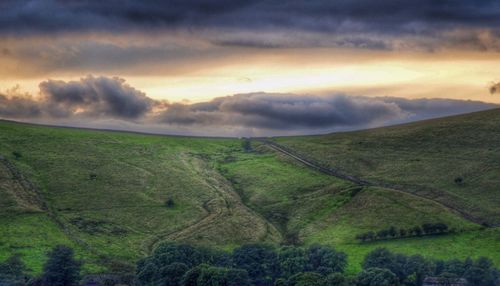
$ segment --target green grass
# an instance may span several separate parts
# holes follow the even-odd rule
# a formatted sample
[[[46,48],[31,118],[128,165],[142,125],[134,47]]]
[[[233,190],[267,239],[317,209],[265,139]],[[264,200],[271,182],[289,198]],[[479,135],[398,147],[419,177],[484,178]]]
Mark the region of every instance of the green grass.
[[[384,128],[353,132],[340,133],[318,136],[289,137],[275,138],[276,141],[314,160],[347,173],[372,181],[398,186],[455,206],[490,224],[500,224],[500,218],[500,164],[500,109],[493,110]],[[463,184],[454,183],[457,177],[463,178]]]
[[[0,153],[16,166],[39,190],[41,199],[47,203],[49,210],[42,210],[38,196],[24,186],[0,163],[0,260],[19,252],[34,272],[40,272],[47,251],[56,244],[65,244],[75,248],[77,255],[87,263],[86,272],[113,271],[115,262],[133,265],[137,259],[147,254],[158,242],[169,239],[230,249],[247,242],[264,241],[278,244],[283,237],[294,235],[305,244],[318,243],[333,245],[349,254],[349,271],[356,272],[365,253],[380,245],[405,253],[420,253],[430,257],[449,258],[485,255],[499,265],[499,231],[495,229],[484,230],[441,205],[425,199],[382,188],[364,187],[315,171],[253,140],[251,152],[244,152],[241,140],[147,135],[129,133],[46,127],[0,121]],[[498,205],[498,170],[499,148],[493,142],[499,134],[487,135],[497,127],[484,120],[487,116],[496,122],[496,113],[490,112],[370,131],[307,137],[277,138],[279,142],[321,161],[367,179],[396,184],[425,195],[434,194],[433,199],[445,199],[475,215],[496,220]],[[410,227],[426,222],[443,222],[460,231],[458,234],[361,243],[353,239],[358,233],[390,227]],[[452,181],[458,174],[464,176],[465,184],[458,186]],[[164,205],[169,197],[176,203],[170,209]],[[467,127],[456,127],[462,120]],[[17,159],[13,151],[22,155]]]
[[[40,213],[28,213],[24,214],[18,214],[11,216],[3,214],[0,218],[0,253],[0,262],[13,254],[20,254],[23,260],[31,271],[39,274],[46,259],[46,253],[59,244],[64,244],[76,249],[79,258],[84,259],[85,263],[84,271],[91,272],[103,271],[103,269],[98,263],[95,256],[82,250],[77,244],[72,243],[62,231],[47,215]]]

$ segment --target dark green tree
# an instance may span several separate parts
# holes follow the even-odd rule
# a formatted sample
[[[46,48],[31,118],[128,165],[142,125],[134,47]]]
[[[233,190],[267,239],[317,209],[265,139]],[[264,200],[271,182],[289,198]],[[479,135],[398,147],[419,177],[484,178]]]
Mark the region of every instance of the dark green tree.
[[[314,272],[305,272],[301,273],[298,273],[294,275],[293,275],[288,279],[287,284],[289,286],[325,286],[326,284],[325,279],[321,274]]]
[[[155,284],[160,283],[165,286],[176,286],[180,285],[180,283],[185,273],[189,270],[185,263],[175,262],[169,265],[162,267],[158,273],[160,275],[155,280]]]
[[[218,267],[207,267],[205,268],[201,268],[201,272],[198,278],[197,283],[198,286],[251,286],[247,271],[240,269],[233,269]]]
[[[252,150],[251,141],[249,139],[245,138],[243,139],[242,140],[242,147],[245,152],[251,152]]]
[[[42,278],[42,284],[45,286],[67,286],[78,285],[80,278],[80,272],[81,262],[75,260],[73,251],[71,248],[60,245],[55,247],[52,251],[48,253],[48,259],[44,267]]]
[[[306,251],[308,262],[308,271],[318,272],[325,275],[335,272],[343,272],[347,264],[347,257],[345,253],[337,251],[332,247],[317,245],[311,245]]]
[[[348,282],[348,281],[344,275],[341,273],[337,272],[335,273],[329,274],[325,279],[325,285],[328,286],[345,286],[349,285]]]
[[[406,277],[405,282],[404,280],[405,285],[413,285],[417,286],[422,284],[425,277],[432,275],[434,268],[432,263],[424,258],[423,256],[419,255],[414,255],[407,258],[404,271]]]
[[[493,264],[488,258],[480,257],[476,262],[465,271],[464,276],[468,281],[469,285],[487,286],[491,286],[495,285],[496,272],[493,266]]]
[[[248,244],[235,249],[233,252],[233,264],[235,268],[243,269],[247,271],[253,285],[262,286],[268,286],[273,285],[275,280],[280,274],[278,257],[273,247],[265,244]]]
[[[4,262],[0,263],[0,281],[2,281],[8,285],[23,285],[27,281],[29,277],[25,273],[27,270],[27,268],[22,260],[21,261],[20,255],[13,255],[5,260]]]
[[[405,279],[406,274],[404,268],[405,263],[406,265],[406,256],[398,254],[399,255],[395,254],[384,248],[378,248],[366,255],[363,264],[363,269],[374,268],[381,268],[390,270],[392,273],[396,274],[399,280],[402,281]]]
[[[183,276],[180,283],[181,286],[197,286],[198,284],[197,282],[200,276],[203,269],[208,267],[210,266],[206,264],[202,264],[188,270]]]
[[[278,257],[280,265],[281,273],[283,277],[289,277],[297,273],[305,271],[307,266],[307,260],[305,252],[302,248],[294,247],[287,246],[280,249]]]
[[[388,269],[380,268],[367,268],[358,274],[357,281],[358,279],[358,286],[394,286],[399,284],[397,276]]]

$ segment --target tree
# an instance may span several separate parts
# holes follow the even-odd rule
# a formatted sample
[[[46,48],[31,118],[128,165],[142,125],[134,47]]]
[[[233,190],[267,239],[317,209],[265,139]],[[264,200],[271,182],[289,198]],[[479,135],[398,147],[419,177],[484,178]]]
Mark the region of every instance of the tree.
[[[201,268],[201,272],[198,278],[197,283],[198,286],[251,286],[247,271],[240,269],[231,269],[219,267],[204,267],[206,268]]]
[[[395,237],[397,234],[397,229],[393,226],[391,226],[388,230],[388,235],[392,237]]]
[[[468,281],[469,285],[487,286],[491,286],[495,285],[495,270],[492,263],[488,258],[480,257],[476,262],[465,271],[464,276]]]
[[[21,260],[20,255],[13,255],[5,260],[4,262],[0,263],[0,281],[6,282],[10,285],[24,284],[28,277],[25,273],[27,269],[23,261]]]
[[[385,268],[389,269],[393,268],[395,261],[395,255],[391,252],[385,248],[377,248],[366,255],[363,264],[363,268],[367,269],[368,268]]]
[[[175,286],[179,285],[182,279],[184,274],[189,270],[186,264],[177,262],[173,263],[163,267],[159,272],[159,277],[156,277],[159,279],[155,279],[156,284],[161,281],[161,285],[170,286]]]
[[[329,274],[325,279],[325,286],[342,286],[347,285],[348,282],[346,278],[342,273],[336,272],[335,273]]]
[[[363,271],[359,273],[357,278],[359,286],[389,286],[398,285],[398,280],[395,274],[390,271],[391,270],[380,268],[368,268],[363,270]]]
[[[304,251],[302,248],[294,247],[283,247],[279,252],[278,257],[280,265],[281,273],[283,277],[289,277],[297,273],[304,272],[307,266],[307,259]]]
[[[161,268],[172,263],[177,262],[186,264],[190,268],[197,265],[201,264],[203,261],[203,255],[198,248],[185,244],[180,244],[168,242],[161,244],[155,249],[151,258],[158,267]]]
[[[400,229],[399,232],[400,237],[405,237],[407,235],[407,231],[404,229]]]
[[[321,274],[313,272],[304,272],[302,273],[298,273],[292,276],[288,279],[287,284],[289,286],[325,286],[326,284],[324,277]]]
[[[235,249],[233,252],[233,264],[235,268],[243,269],[247,271],[251,279],[252,284],[259,286],[268,286],[273,285],[274,282],[279,275],[279,264],[278,257],[273,247],[265,244],[247,244]]]
[[[137,271],[137,276],[138,284],[141,285],[148,285],[152,283],[156,278],[158,270],[158,268],[155,263],[154,263],[150,260],[147,259],[142,261],[138,262]]]
[[[242,147],[245,152],[251,152],[252,150],[251,141],[249,139],[245,138],[242,141]]]
[[[197,282],[200,275],[201,275],[202,269],[201,265],[190,269],[184,274],[180,282],[180,285],[183,286],[196,286],[198,285]]]
[[[445,263],[443,271],[444,272],[448,273],[453,274],[457,277],[462,277],[465,271],[464,264],[463,262],[457,259],[453,259],[451,260],[445,261]]]
[[[377,232],[377,236],[378,238],[383,239],[389,236],[389,231],[385,229],[384,229],[382,230],[381,230]]]
[[[80,278],[80,272],[81,262],[74,259],[74,254],[72,249],[62,245],[60,245],[53,248],[53,249],[48,255],[48,260],[45,264],[42,279],[42,284],[45,286],[67,286],[78,285]]]
[[[419,226],[415,226],[412,230],[413,233],[417,236],[421,236],[423,231],[422,230]]]
[[[318,272],[322,274],[327,274],[335,272],[343,272],[347,264],[347,257],[345,253],[336,251],[335,249],[330,247],[317,245],[311,245],[306,252],[308,260],[308,270],[311,271]]]
[[[404,266],[406,263],[406,256],[398,254],[395,254],[384,248],[377,248],[365,256],[363,264],[363,269],[374,268],[383,268],[389,270],[396,275],[401,282],[405,279],[406,274],[404,270]]]
[[[421,255],[413,255],[408,258],[404,267],[404,270],[406,277],[405,285],[422,285],[424,279],[426,275],[431,275],[433,271],[433,265]]]

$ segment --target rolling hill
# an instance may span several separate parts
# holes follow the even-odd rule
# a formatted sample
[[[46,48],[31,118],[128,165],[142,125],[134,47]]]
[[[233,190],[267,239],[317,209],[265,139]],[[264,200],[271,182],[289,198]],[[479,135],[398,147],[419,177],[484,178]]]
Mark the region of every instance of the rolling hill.
[[[167,239],[230,249],[247,242],[326,244],[334,245],[349,254],[349,271],[358,271],[364,254],[379,246],[407,253],[420,253],[429,257],[456,258],[488,256],[499,266],[500,231],[495,226],[499,223],[500,149],[500,109],[482,112],[391,127],[363,131],[316,136],[245,139],[178,137],[40,126],[0,121],[0,259],[19,252],[34,272],[39,272],[44,259],[44,253],[56,244],[66,244],[75,248],[79,256],[87,262],[87,272],[112,271],[133,267],[136,260],[151,252],[158,243]],[[391,227],[410,228],[425,223],[445,223],[456,232],[449,234],[363,242],[354,239],[359,233]]]

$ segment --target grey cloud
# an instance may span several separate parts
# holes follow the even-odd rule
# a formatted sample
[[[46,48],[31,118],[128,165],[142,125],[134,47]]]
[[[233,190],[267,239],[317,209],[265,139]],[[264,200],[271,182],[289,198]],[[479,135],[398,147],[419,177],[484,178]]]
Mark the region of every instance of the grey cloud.
[[[407,99],[395,97],[370,97],[336,94],[322,96],[272,93],[251,93],[215,98],[209,101],[191,104],[173,103],[151,99],[142,92],[125,83],[124,79],[116,78],[87,76],[78,81],[62,81],[50,80],[40,83],[40,97],[35,98],[28,94],[21,94],[15,88],[0,96],[0,117],[4,118],[60,125],[99,128],[104,128],[161,133],[218,136],[284,135],[321,133],[381,126],[449,115],[483,110],[498,107],[498,105],[481,102],[445,99]]]
[[[42,110],[37,101],[34,100],[31,96],[27,95],[10,95],[0,94],[0,117],[16,119],[30,118],[34,118],[38,117],[42,115]]]
[[[155,105],[162,105],[163,102],[153,100],[140,91],[125,83],[125,80],[120,78],[96,77],[90,75],[77,81],[70,81],[48,80],[39,84],[40,92],[40,97],[36,98],[27,94],[19,94],[16,89],[10,90],[5,95],[0,94],[0,116],[7,118],[63,118],[75,117],[90,118],[97,118],[104,117],[133,120],[142,117],[152,110]]]
[[[242,127],[253,129],[271,130],[280,134],[284,132],[294,131],[298,133],[310,133],[352,129],[377,126],[410,121],[481,110],[496,107],[496,105],[481,102],[444,99],[417,99],[413,100],[394,97],[376,97],[350,96],[337,94],[324,96],[263,93],[251,93],[217,98],[207,102],[189,105],[176,103],[160,114],[157,120],[168,125],[191,126],[195,129],[205,126],[219,126]]]
[[[9,35],[24,35],[69,32],[126,32],[135,31],[150,32],[182,30],[202,38],[206,30],[215,30],[217,34],[228,35],[228,38],[210,38],[210,42],[226,46],[241,46],[257,48],[272,48],[284,46],[300,47],[306,43],[295,39],[295,35],[302,32],[319,34],[317,41],[321,45],[340,45],[364,48],[394,48],[393,40],[400,37],[409,41],[417,36],[437,46],[444,45],[452,46],[463,43],[464,48],[475,49],[500,50],[498,42],[486,42],[477,35],[486,30],[496,36],[500,28],[500,2],[493,0],[474,1],[476,0],[443,1],[425,0],[411,2],[394,0],[374,1],[370,0],[352,1],[309,1],[291,0],[287,2],[259,0],[182,0],[159,1],[155,0],[135,1],[58,1],[54,0],[24,1],[7,0],[0,3],[0,34]],[[235,38],[231,35],[243,32],[260,33],[271,33],[283,30],[291,40],[284,43],[255,36],[251,38]],[[457,38],[447,36],[449,31],[466,30],[471,34]],[[378,42],[373,40],[373,36],[384,39]],[[423,43],[423,48],[427,49],[428,43]]]
[[[154,104],[153,100],[149,98],[142,92],[125,83],[125,80],[117,77],[112,78],[88,76],[77,81],[71,81],[67,82],[54,80],[50,80],[40,83],[39,87],[41,94],[45,96],[45,104],[49,104],[51,112],[62,110],[67,113],[75,114],[77,113],[88,116],[98,116],[134,119],[140,117],[149,112]]]

